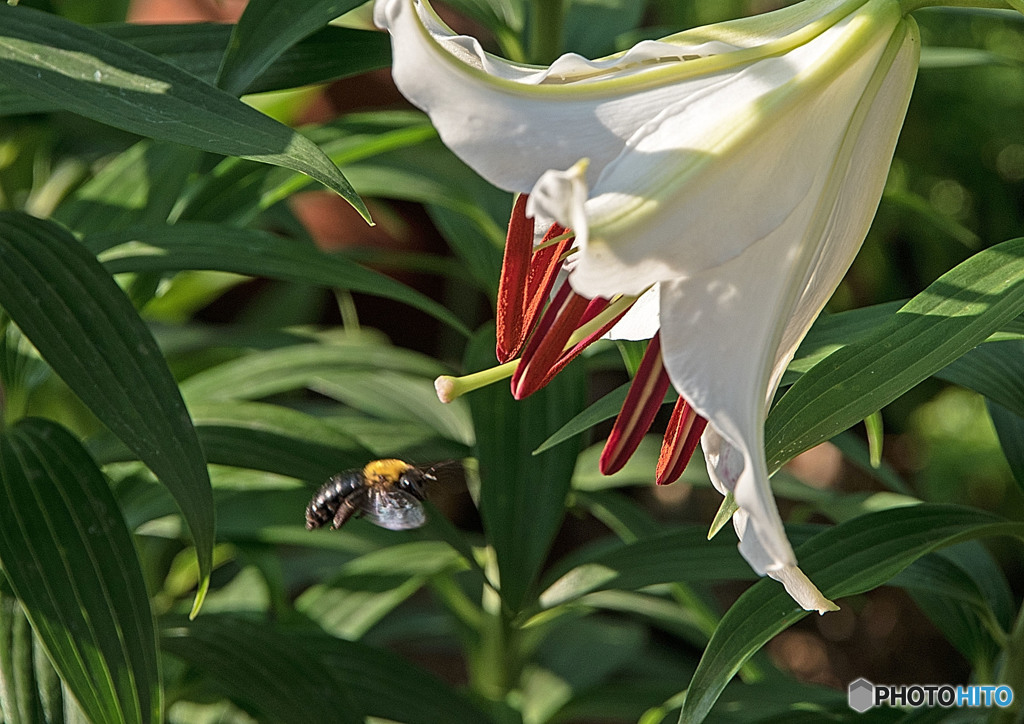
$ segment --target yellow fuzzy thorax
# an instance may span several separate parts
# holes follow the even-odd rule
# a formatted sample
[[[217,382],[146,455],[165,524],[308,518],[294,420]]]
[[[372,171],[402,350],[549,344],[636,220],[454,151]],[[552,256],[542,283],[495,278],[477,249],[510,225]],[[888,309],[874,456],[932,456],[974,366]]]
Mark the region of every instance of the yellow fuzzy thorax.
[[[399,459],[383,459],[373,461],[367,464],[363,469],[363,474],[366,480],[371,483],[381,483],[394,482],[407,470],[413,466]]]

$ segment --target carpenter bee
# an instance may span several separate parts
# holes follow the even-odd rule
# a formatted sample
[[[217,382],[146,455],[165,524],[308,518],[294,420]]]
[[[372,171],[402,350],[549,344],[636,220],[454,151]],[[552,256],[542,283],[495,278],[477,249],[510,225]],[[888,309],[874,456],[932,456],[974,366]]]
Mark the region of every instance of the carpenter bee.
[[[383,459],[368,463],[364,468],[348,470],[333,476],[316,493],[306,508],[306,528],[312,530],[329,524],[334,529],[340,528],[355,514],[363,515],[376,525],[393,530],[402,530],[420,527],[427,521],[422,502],[425,498],[425,482],[436,480],[433,468],[423,470],[397,459]]]

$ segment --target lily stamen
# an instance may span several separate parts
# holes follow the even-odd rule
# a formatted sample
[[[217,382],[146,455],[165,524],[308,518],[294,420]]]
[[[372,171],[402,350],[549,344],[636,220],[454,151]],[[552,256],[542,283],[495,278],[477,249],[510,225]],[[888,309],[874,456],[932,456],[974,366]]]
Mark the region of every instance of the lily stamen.
[[[534,245],[534,220],[526,216],[527,194],[522,194],[517,197],[510,220],[497,300],[497,328],[496,357],[503,364],[519,354],[534,328],[541,311],[549,297],[562,263],[574,239],[572,232],[557,224],[552,224],[539,244]]]
[[[530,330],[524,327],[524,313],[526,306],[527,281],[530,270],[535,227],[533,218],[526,216],[525,210],[528,197],[525,193],[517,197],[510,216],[497,297],[497,309],[496,356],[500,362],[506,362],[517,355]]]
[[[707,424],[707,420],[696,413],[684,398],[680,396],[675,405],[665,433],[656,469],[656,485],[666,485],[676,481],[682,475],[698,444]]]
[[[591,301],[575,293],[566,280],[542,315],[535,331],[524,349],[520,364],[512,378],[512,394],[517,399],[522,399],[545,385],[550,378],[550,371],[559,360],[573,333],[578,327]]]
[[[621,469],[632,455],[649,429],[662,405],[669,388],[670,382],[662,360],[660,334],[656,334],[650,341],[631,385],[625,401],[600,456],[599,467],[602,474],[609,475]]]
[[[567,364],[579,354],[590,344],[605,335],[622,317],[636,301],[636,297],[619,297],[610,303],[603,300],[591,300],[581,317],[582,321],[569,338],[561,355],[549,371],[539,389],[545,385]],[[503,364],[460,377],[445,375],[438,377],[435,381],[435,389],[440,401],[447,404],[462,395],[512,376],[521,364],[522,359],[515,359]],[[604,306],[603,310],[597,311],[598,306]]]

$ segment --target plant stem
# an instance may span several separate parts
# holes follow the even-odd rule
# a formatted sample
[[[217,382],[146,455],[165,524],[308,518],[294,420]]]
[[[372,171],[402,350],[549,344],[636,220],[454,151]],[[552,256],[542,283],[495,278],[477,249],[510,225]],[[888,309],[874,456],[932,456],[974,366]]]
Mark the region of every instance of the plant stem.
[[[560,54],[562,45],[562,34],[564,10],[564,0],[531,0],[529,45],[531,62],[538,64],[549,64]]]
[[[1015,701],[1008,709],[998,711],[993,716],[993,722],[1016,722],[1021,720],[1021,706],[1017,697],[1024,693],[1024,606],[1022,606],[1004,647],[1004,658],[999,675],[998,683],[1010,686],[1014,693]]]
[[[501,601],[500,593],[486,585],[483,590],[480,609],[482,613],[477,630],[479,641],[471,655],[470,668],[471,686],[474,691],[485,699],[498,703],[504,701],[518,681],[518,665],[517,634]],[[500,580],[493,548],[488,548],[484,569],[488,579],[494,581]]]

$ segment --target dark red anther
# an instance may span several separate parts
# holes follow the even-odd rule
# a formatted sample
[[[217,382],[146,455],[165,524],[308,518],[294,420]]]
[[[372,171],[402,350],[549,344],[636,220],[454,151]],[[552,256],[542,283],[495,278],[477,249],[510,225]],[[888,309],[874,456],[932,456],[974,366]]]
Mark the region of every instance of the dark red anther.
[[[603,449],[599,462],[600,471],[606,475],[613,474],[622,468],[635,451],[643,437],[648,431],[665,398],[670,382],[662,360],[660,334],[654,336],[649,343],[636,374],[630,386],[626,399]]]
[[[675,405],[664,438],[656,470],[656,484],[666,485],[676,481],[682,475],[698,444],[707,424],[707,420],[696,413],[684,398],[680,396]]]

